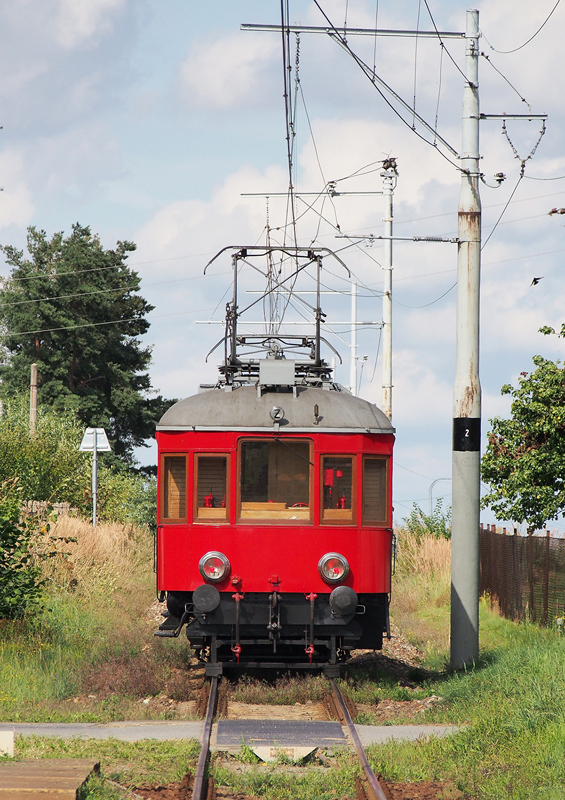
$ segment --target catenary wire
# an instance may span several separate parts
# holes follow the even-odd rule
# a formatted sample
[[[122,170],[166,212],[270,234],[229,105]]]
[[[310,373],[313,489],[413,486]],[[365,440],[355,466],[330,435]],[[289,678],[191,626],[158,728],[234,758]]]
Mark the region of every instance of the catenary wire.
[[[415,128],[416,95],[417,93],[417,68],[418,46],[419,38],[417,34],[415,37],[414,50],[414,65],[413,88],[413,110],[412,127]],[[417,33],[419,32],[421,8],[421,0],[418,0],[418,4],[416,28]]]
[[[500,214],[490,233],[487,238],[481,246],[481,251],[485,248],[500,223],[502,218],[508,207],[524,175],[520,174],[517,181],[515,186]]]
[[[480,55],[488,62],[493,69],[497,72],[516,94],[520,99],[524,103],[527,105],[529,110],[531,111],[531,106],[528,102],[521,94],[518,90],[511,82],[493,63],[488,55],[481,51]]]
[[[462,173],[463,169],[444,153],[438,146],[416,130],[412,126],[402,115],[396,108],[376,83],[374,75],[371,79],[371,68],[353,51],[344,38],[335,27],[327,15],[320,6],[318,0],[314,0],[315,5],[326,20],[333,33],[336,40],[358,65],[384,101],[393,112],[409,129],[423,141],[430,145],[434,149],[446,160],[459,171]]]
[[[542,24],[528,40],[518,47],[508,50],[500,50],[491,45],[489,41],[481,29],[481,33],[487,43],[492,50],[498,53],[503,54],[508,54],[513,53],[518,51],[530,43],[541,31],[545,26],[559,5],[562,0],[557,0],[557,1],[548,15]]]
[[[433,25],[441,47],[444,49],[453,64],[464,79],[467,84],[468,80],[464,72],[459,66],[453,57],[443,41],[440,34],[436,24],[427,0],[424,0],[430,19]]]

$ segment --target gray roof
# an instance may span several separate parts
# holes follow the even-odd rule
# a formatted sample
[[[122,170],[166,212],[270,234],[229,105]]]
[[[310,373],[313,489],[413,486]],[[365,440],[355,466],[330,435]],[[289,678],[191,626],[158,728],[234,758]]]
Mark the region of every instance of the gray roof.
[[[259,397],[255,386],[243,386],[230,391],[215,389],[206,391],[179,401],[164,414],[157,426],[157,430],[242,430],[247,431],[272,430],[276,427],[270,415],[271,408],[278,406],[284,410],[284,417],[280,424],[280,430],[320,432],[326,431],[345,432],[393,433],[394,429],[385,414],[372,403],[339,390],[299,387],[296,398],[291,392],[265,392]],[[317,404],[319,412],[318,424],[315,424],[314,409]]]

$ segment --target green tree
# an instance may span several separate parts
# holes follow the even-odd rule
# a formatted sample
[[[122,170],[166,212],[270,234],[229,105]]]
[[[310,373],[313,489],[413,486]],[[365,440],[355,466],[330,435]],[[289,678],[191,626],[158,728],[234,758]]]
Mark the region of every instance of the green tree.
[[[133,448],[154,434],[155,422],[170,403],[154,393],[147,372],[151,359],[151,349],[142,345],[139,338],[151,326],[145,316],[154,308],[139,295],[140,277],[125,262],[135,244],[119,240],[115,250],[105,250],[91,230],[76,223],[68,237],[56,232],[50,240],[44,231],[29,227],[27,241],[28,258],[22,251],[10,246],[1,248],[12,271],[0,293],[0,320],[5,357],[0,373],[4,398],[27,389],[29,384],[30,364],[37,362],[39,372],[39,402],[59,410],[72,409],[84,425],[106,427],[116,455],[131,464]]]
[[[533,359],[536,369],[531,373],[521,372],[518,388],[504,384],[500,393],[512,396],[511,419],[494,418],[490,420],[491,430],[488,435],[488,446],[482,460],[482,478],[490,487],[490,491],[482,500],[483,507],[490,506],[499,518],[527,524],[528,528],[543,528],[547,520],[556,518],[565,509],[565,370],[559,361],[554,362],[536,355]],[[541,328],[542,333],[554,333],[552,328]],[[565,325],[560,334],[565,333]]]

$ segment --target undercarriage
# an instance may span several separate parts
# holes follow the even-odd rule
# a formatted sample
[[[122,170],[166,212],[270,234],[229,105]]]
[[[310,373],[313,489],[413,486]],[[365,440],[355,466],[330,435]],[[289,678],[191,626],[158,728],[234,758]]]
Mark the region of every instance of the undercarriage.
[[[168,592],[167,597],[167,615],[155,635],[163,637],[177,637],[184,626],[188,640],[202,662],[206,664],[206,673],[211,676],[221,674],[226,669],[276,668],[295,669],[322,669],[329,677],[339,675],[339,664],[346,660],[353,649],[381,649],[383,634],[389,635],[388,594],[356,594],[350,587],[340,586],[331,593],[320,594],[282,593],[275,591],[268,593],[219,592],[214,586],[203,585],[192,592]]]

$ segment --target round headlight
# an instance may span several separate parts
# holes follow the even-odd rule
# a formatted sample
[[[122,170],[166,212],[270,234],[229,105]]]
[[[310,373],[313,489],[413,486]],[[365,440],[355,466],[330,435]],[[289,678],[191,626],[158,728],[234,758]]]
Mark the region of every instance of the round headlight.
[[[226,556],[221,553],[216,551],[206,553],[200,560],[199,565],[199,570],[203,578],[208,581],[215,583],[221,581],[229,575],[230,571],[230,563]]]
[[[337,553],[328,553],[321,558],[318,564],[319,573],[324,580],[331,583],[339,582],[345,579],[349,572],[349,565],[345,557]]]

